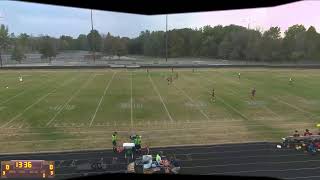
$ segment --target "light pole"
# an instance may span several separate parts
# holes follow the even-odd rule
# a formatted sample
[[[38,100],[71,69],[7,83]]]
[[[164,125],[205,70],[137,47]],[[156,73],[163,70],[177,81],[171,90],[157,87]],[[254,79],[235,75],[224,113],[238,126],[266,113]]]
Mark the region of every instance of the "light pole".
[[[166,56],[166,61],[167,63],[168,50],[167,51],[168,37],[167,29],[168,23],[167,24],[168,19],[168,15],[166,15],[166,44],[165,42],[166,46],[165,44],[166,48],[165,46]]]
[[[95,46],[94,37],[93,26],[93,22],[92,9],[91,10],[91,28],[92,38],[91,36],[92,40],[91,38],[92,41],[91,41],[93,48],[92,46],[93,50],[93,60],[95,64]]]
[[[0,68],[2,68],[3,67],[2,54],[1,55],[2,48],[0,44]],[[0,20],[4,18],[5,17],[0,16]]]

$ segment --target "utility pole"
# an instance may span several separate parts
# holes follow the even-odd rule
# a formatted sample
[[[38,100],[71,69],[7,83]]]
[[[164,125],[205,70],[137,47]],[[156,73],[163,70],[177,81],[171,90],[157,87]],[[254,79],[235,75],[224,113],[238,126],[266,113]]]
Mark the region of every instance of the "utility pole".
[[[166,53],[166,61],[167,63],[168,50],[167,51],[168,37],[167,29],[168,23],[167,24],[168,16],[167,14],[166,17],[166,44],[165,42],[166,46],[165,48],[167,49],[165,49]]]
[[[1,55],[2,48],[0,44],[0,68],[4,67],[3,66],[2,53]],[[4,18],[5,17],[0,16],[0,20]]]
[[[93,22],[92,9],[91,10],[91,28],[92,38],[91,36],[92,40],[91,38],[92,42],[92,44],[93,48],[92,46],[93,50],[93,60],[95,64],[95,46],[96,48],[94,40],[95,38],[94,39],[93,26]]]

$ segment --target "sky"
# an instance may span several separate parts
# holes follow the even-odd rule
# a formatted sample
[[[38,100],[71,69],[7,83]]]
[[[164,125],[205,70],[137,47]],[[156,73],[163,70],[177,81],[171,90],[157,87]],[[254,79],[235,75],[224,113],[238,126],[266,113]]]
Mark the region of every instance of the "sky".
[[[199,28],[208,25],[214,26],[217,25],[226,25],[235,24],[264,31],[268,29],[272,26],[279,26],[283,32],[290,26],[297,24],[302,24],[307,28],[312,24],[320,33],[320,23],[319,19],[320,15],[320,0],[307,0],[268,8],[260,8],[236,10],[218,11],[195,13],[188,13],[168,15],[168,29],[191,28]],[[42,34],[58,37],[62,35],[68,35],[76,38],[80,34],[86,34],[91,30],[90,17],[90,10],[86,9],[65,7],[22,2],[4,0],[0,0],[0,24],[4,24],[8,26],[10,32],[14,32],[15,34],[26,33],[36,36]],[[113,35],[125,36],[130,38],[138,36],[141,31],[147,30],[165,30],[165,15],[159,15],[151,16],[105,11],[93,10],[93,16],[94,28],[105,35],[109,32]]]

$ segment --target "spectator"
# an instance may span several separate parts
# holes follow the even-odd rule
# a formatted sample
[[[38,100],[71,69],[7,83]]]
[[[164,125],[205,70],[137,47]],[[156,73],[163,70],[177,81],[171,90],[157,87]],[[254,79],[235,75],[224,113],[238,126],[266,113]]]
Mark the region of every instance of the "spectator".
[[[293,137],[299,137],[300,135],[298,132],[298,130],[295,130],[295,134],[294,132]]]
[[[305,136],[309,136],[313,134],[307,129],[306,128],[304,135]]]

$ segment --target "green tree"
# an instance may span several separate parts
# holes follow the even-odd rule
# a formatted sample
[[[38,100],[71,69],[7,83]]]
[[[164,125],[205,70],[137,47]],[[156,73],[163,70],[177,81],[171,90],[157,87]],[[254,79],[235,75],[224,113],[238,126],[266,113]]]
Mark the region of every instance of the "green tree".
[[[101,36],[97,30],[91,30],[89,34],[87,36],[88,41],[90,48],[91,52],[92,51],[100,52],[101,50],[102,41],[102,37]]]
[[[28,52],[30,48],[30,39],[29,41],[30,36],[25,33],[21,33],[17,38],[17,42],[19,47],[24,52]]]
[[[2,68],[2,56],[1,56],[3,51],[4,51],[8,48],[10,41],[9,33],[8,28],[9,27],[6,27],[2,24],[0,27],[0,65]]]
[[[86,35],[84,34],[80,34],[76,40],[76,49],[81,50],[89,50],[88,40]]]
[[[22,47],[21,49],[21,46],[16,43],[16,45],[15,45],[11,55],[11,59],[16,61],[20,63],[21,63],[21,62],[25,57],[24,52]]]
[[[40,42],[40,46],[39,50],[42,55],[41,57],[42,59],[49,58],[49,62],[51,63],[52,59],[53,56],[54,58],[57,54],[57,51],[56,44],[53,38],[52,38],[48,36],[42,36]]]

